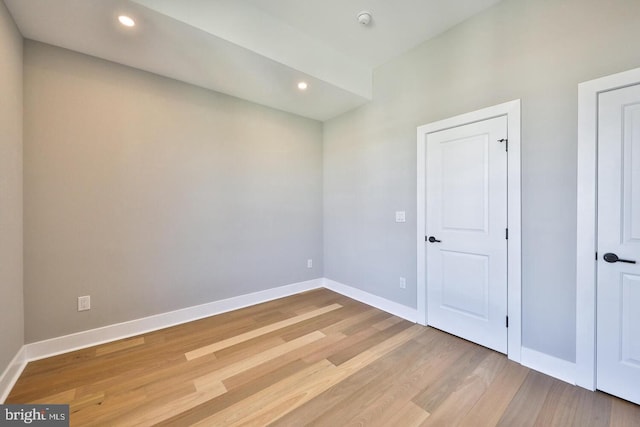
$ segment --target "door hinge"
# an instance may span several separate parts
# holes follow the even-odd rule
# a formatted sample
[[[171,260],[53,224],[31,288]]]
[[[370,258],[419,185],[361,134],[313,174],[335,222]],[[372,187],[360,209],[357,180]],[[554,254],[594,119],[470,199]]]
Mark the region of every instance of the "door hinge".
[[[598,258],[598,254],[599,253],[595,252],[595,259],[597,262]]]
[[[507,329],[509,326],[509,318],[510,317],[506,316],[506,320],[505,325]]]
[[[426,235],[425,238],[425,242],[428,241],[428,237]]]
[[[504,142],[505,144],[505,151],[509,152],[508,151],[508,139],[504,138],[497,141],[500,142]]]
[[[507,227],[505,230],[505,239],[507,239],[508,241],[509,236],[508,229]]]

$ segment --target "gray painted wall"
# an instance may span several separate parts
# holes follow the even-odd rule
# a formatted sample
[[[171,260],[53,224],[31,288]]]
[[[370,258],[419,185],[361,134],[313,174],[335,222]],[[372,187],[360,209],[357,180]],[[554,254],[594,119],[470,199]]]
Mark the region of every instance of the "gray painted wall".
[[[630,0],[508,0],[375,70],[373,102],[324,125],[136,70],[34,42],[26,42],[25,61],[25,311],[26,342],[39,340],[317,277],[322,275],[412,307],[416,307],[415,196],[415,128],[419,125],[513,99],[522,98],[523,116],[523,343],[527,347],[571,361],[575,359],[575,239],[577,88],[579,82],[640,66],[640,51],[634,46],[640,35],[640,2]],[[0,196],[10,201],[0,213],[1,292],[19,303],[0,303],[1,369],[22,345],[22,324],[21,41],[3,5],[0,10],[0,91],[3,95],[0,105]],[[93,310],[77,313],[76,297],[91,294]],[[407,223],[394,223],[394,210],[406,210]],[[398,289],[399,276],[407,277],[407,290]],[[314,269],[306,270],[306,258],[314,258]]]
[[[322,124],[161,77],[55,47],[28,41],[25,45],[25,257],[26,343],[323,276],[322,249]],[[92,310],[76,312],[78,295],[92,296]],[[308,257],[315,261],[312,270],[305,267]]]
[[[23,45],[22,38],[6,8],[4,2],[0,1],[0,187],[0,376],[23,344],[23,292],[22,283],[23,275],[22,208],[22,126],[23,86],[22,67]]]
[[[575,361],[575,326],[576,290],[575,267],[577,111],[577,86],[580,82],[640,66],[640,1],[631,0],[506,0],[496,6],[377,69],[374,75],[374,101],[364,107],[325,123],[324,154],[324,194],[325,276],[411,307],[416,307],[415,191],[416,187],[416,126],[518,98],[522,99],[523,346],[570,361]],[[394,223],[394,210],[407,210],[407,224]],[[398,289],[398,276],[407,277],[407,290]]]

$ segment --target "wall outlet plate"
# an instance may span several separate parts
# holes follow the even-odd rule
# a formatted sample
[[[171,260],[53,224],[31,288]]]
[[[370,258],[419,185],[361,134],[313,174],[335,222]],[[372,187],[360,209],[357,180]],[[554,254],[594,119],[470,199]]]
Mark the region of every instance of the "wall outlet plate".
[[[399,280],[399,285],[401,289],[406,289],[406,279],[404,277],[400,277]]]
[[[313,266],[313,261],[312,259],[308,259],[307,262],[307,268],[312,268]]]
[[[396,211],[395,214],[395,221],[401,223],[406,222],[406,216],[405,211]]]
[[[83,311],[90,310],[91,307],[90,296],[81,296],[79,297],[78,298],[78,311]]]

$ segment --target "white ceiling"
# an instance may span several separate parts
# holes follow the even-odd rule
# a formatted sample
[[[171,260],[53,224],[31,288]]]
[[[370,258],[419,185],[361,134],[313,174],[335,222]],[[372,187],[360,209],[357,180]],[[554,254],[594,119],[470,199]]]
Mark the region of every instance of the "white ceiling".
[[[317,120],[326,120],[365,103],[372,98],[372,73],[374,68],[501,0],[193,0],[4,0],[22,33],[25,37],[134,67]],[[119,14],[128,14],[138,22],[131,30],[120,26],[116,19]],[[371,11],[374,20],[366,27],[358,24],[356,17],[361,10]],[[295,86],[299,80],[307,81],[310,88],[305,92],[298,91]]]

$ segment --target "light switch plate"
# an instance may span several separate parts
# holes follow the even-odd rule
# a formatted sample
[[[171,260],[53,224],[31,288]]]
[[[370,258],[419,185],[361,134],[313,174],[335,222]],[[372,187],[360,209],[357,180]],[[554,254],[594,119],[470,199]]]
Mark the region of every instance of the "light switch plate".
[[[406,218],[405,211],[396,211],[395,214],[395,221],[399,223],[401,223],[406,222]]]

